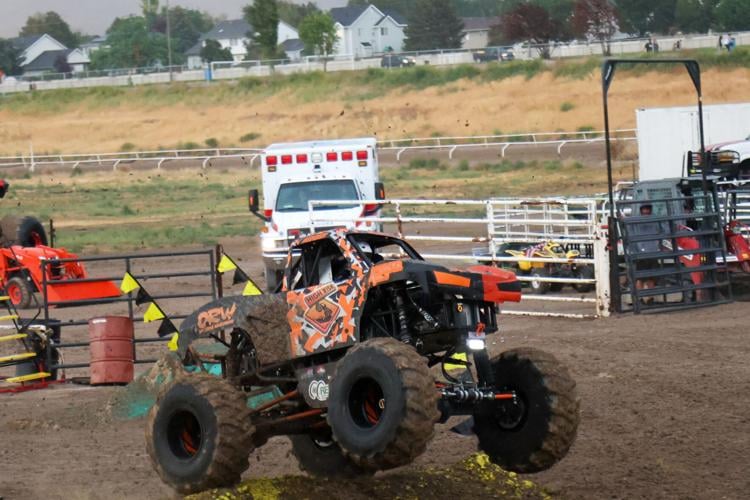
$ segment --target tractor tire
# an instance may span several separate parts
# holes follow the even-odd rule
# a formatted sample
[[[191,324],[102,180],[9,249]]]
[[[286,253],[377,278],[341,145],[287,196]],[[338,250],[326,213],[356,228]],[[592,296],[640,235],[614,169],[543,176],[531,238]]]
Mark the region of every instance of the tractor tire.
[[[7,281],[5,285],[5,294],[9,297],[10,301],[16,309],[25,309],[29,307],[33,299],[33,291],[30,282],[26,279],[20,276],[15,276]]]
[[[582,267],[577,273],[576,277],[583,279],[594,279],[595,275],[593,266],[588,265]],[[585,283],[575,283],[571,285],[577,292],[582,293],[589,293],[595,289],[595,284]]]
[[[47,236],[44,227],[39,220],[31,216],[27,216],[20,219],[14,216],[5,216],[0,221],[0,232],[2,232],[2,238],[0,241],[4,247],[15,245],[19,245],[25,247],[34,247],[48,244]]]
[[[552,283],[548,282],[536,281],[530,281],[529,284],[532,294],[543,295],[550,291]],[[546,278],[550,276],[549,270],[545,267],[540,268],[532,268],[529,273],[529,277],[534,278]]]
[[[347,457],[360,467],[373,471],[391,469],[408,464],[423,453],[434,432],[434,425],[439,420],[438,402],[439,396],[425,359],[412,347],[392,338],[375,338],[356,345],[338,362],[331,384],[328,405],[328,421],[333,437]]]
[[[374,472],[360,467],[349,459],[342,451],[340,447],[331,437],[323,438],[309,434],[304,435],[293,435],[289,437],[292,444],[292,452],[298,462],[300,469],[312,476],[324,478],[351,478],[370,475]]]
[[[519,402],[501,401],[495,403],[494,409],[488,412],[478,413],[474,416],[474,430],[479,440],[479,448],[487,454],[493,462],[506,470],[521,473],[533,473],[548,469],[566,455],[575,439],[580,418],[579,409],[580,404],[576,391],[575,383],[564,366],[551,355],[537,349],[524,348],[507,351],[491,360],[496,390],[515,391]]]
[[[251,424],[245,395],[225,380],[208,374],[200,373],[178,376],[173,383],[162,388],[153,407],[149,413],[146,430],[146,446],[153,466],[164,482],[181,494],[190,494],[212,488],[227,487],[238,483],[242,473],[249,467],[248,456],[253,449],[252,440],[253,429]]]

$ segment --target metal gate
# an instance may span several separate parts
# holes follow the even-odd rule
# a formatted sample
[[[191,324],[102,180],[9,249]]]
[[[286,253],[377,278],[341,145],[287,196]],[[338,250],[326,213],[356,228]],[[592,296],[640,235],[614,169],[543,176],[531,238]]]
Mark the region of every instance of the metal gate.
[[[665,188],[661,194],[658,187],[651,186],[648,197],[617,201],[618,260],[619,298],[614,304],[620,312],[632,310],[636,313],[679,309],[724,303],[731,300],[731,288],[727,267],[722,212],[715,192],[698,192],[688,197]]]

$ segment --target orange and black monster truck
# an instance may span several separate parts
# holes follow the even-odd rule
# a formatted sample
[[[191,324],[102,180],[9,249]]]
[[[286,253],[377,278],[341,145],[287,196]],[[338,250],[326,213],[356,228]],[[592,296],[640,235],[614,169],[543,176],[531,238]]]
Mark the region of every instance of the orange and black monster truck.
[[[408,243],[390,235],[337,230],[309,235],[291,245],[281,293],[251,297],[226,297],[205,305],[184,320],[179,332],[178,351],[185,364],[198,366],[197,373],[184,374],[162,389],[149,415],[146,434],[149,456],[162,479],[183,494],[236,483],[248,466],[248,455],[272,436],[288,434],[301,469],[318,476],[354,476],[406,465],[423,453],[436,425],[457,414],[470,417],[459,428],[476,434],[480,449],[504,469],[525,473],[546,470],[566,455],[575,438],[579,420],[579,405],[574,382],[566,369],[551,355],[535,349],[513,349],[490,358],[485,345],[486,335],[497,332],[497,303],[520,300],[521,288],[513,273],[484,265],[457,272],[425,261]],[[200,372],[208,359],[194,347],[211,340],[224,346],[211,360],[221,363],[222,377]],[[462,374],[447,371],[445,364],[466,365]]]

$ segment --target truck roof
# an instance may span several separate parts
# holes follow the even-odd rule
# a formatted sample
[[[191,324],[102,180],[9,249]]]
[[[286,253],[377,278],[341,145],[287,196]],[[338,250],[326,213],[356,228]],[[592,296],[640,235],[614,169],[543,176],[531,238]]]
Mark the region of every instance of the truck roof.
[[[365,137],[361,138],[342,139],[330,140],[320,140],[285,143],[275,143],[270,145],[265,148],[265,152],[284,151],[295,149],[320,149],[344,147],[359,147],[366,146],[376,147],[376,139],[372,137]]]

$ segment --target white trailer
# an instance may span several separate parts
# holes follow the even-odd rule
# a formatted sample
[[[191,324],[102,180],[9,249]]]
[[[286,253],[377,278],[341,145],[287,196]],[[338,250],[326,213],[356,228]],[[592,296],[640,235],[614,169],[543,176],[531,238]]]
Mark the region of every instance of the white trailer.
[[[384,189],[379,180],[379,169],[375,138],[350,139],[271,144],[261,154],[263,209],[259,208],[259,198],[257,190],[250,190],[250,210],[265,222],[260,236],[267,286],[272,290],[279,284],[285,267],[288,247],[296,238],[308,234],[311,223],[308,212],[310,200],[342,200],[342,204],[320,207],[330,218],[354,220],[360,217],[377,215],[381,206],[374,204],[353,204],[350,200],[371,200],[384,198]],[[377,228],[371,223],[353,222],[349,224],[342,223],[337,225],[364,230]],[[322,231],[330,227],[319,227]]]
[[[700,147],[699,125],[697,105],[682,107],[637,109],[636,113],[639,156],[639,180],[650,180],[684,176],[685,157],[686,151],[698,151]],[[706,147],[718,143],[741,140],[750,135],[750,103],[727,104],[704,106],[704,131]]]

